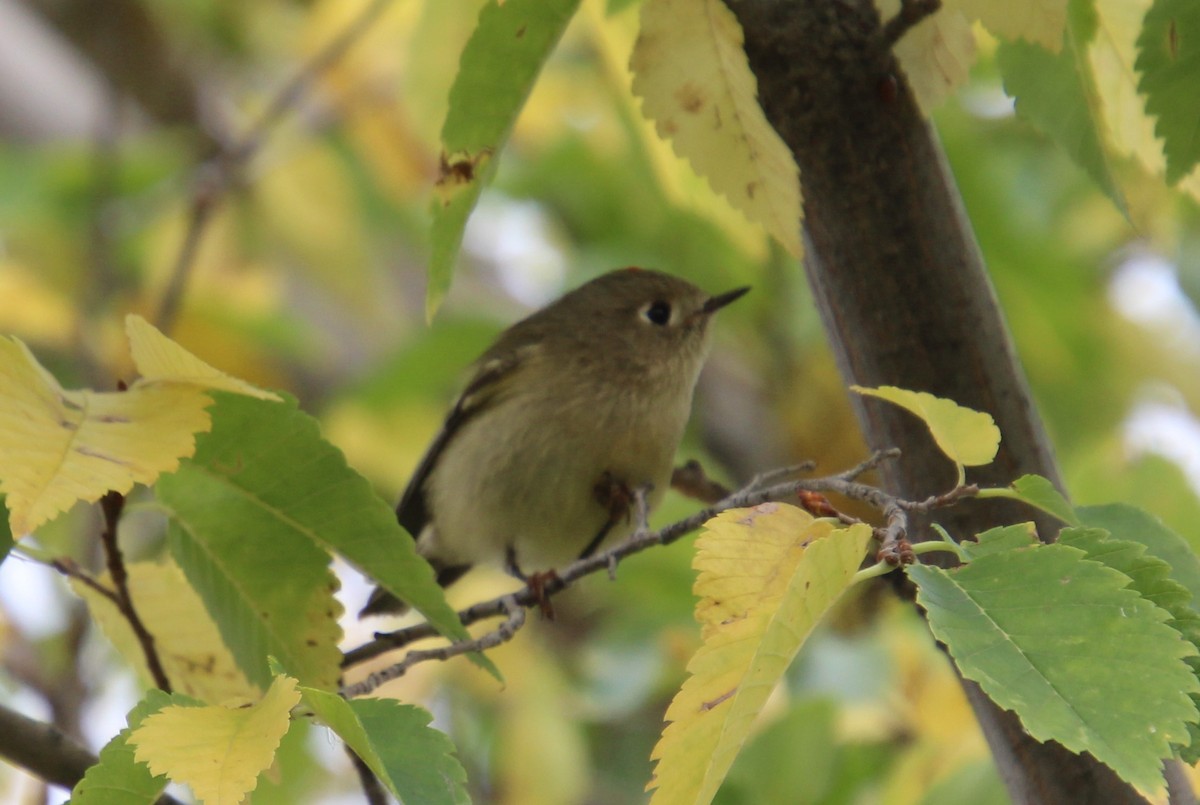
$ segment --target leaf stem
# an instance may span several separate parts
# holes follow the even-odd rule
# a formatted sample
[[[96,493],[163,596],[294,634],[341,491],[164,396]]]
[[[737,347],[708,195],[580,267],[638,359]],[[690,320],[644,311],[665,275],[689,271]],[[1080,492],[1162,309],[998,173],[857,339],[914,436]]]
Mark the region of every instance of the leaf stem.
[[[117,539],[118,524],[124,505],[124,495],[110,491],[99,501],[104,520],[104,525],[101,536],[106,562],[113,586],[114,600],[119,610],[129,623],[142,649],[148,670],[157,687],[168,693],[172,692],[171,685],[156,649],[154,636],[148,630],[136,610],[128,586],[128,574]]]
[[[981,499],[1001,499],[1024,500],[1016,491],[1008,487],[988,487],[979,489],[975,496]]]

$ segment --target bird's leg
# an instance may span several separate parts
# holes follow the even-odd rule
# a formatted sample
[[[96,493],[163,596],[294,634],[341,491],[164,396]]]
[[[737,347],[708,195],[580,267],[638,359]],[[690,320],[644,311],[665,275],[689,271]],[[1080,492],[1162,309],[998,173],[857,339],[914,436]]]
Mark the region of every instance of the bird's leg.
[[[599,504],[608,510],[608,517],[597,533],[578,556],[579,560],[590,557],[617,524],[630,518],[635,497],[628,484],[614,477],[609,471],[605,471],[593,488],[594,497]]]
[[[548,585],[559,578],[555,570],[542,571],[527,575],[522,570],[518,564],[515,549],[511,545],[506,549],[505,558],[505,569],[509,574],[525,583],[534,596],[543,617],[549,620],[554,620],[555,613],[552,605],[545,591]]]

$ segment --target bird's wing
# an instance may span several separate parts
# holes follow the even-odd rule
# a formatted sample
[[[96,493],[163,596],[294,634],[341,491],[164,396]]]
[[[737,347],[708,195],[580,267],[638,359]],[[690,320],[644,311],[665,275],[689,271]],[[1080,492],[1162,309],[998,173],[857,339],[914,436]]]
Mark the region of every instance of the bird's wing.
[[[467,421],[485,408],[506,385],[506,381],[514,375],[537,347],[532,344],[527,344],[494,357],[485,354],[472,378],[458,398],[410,480],[397,507],[398,522],[416,539],[430,520],[428,506],[426,484],[443,451]]]

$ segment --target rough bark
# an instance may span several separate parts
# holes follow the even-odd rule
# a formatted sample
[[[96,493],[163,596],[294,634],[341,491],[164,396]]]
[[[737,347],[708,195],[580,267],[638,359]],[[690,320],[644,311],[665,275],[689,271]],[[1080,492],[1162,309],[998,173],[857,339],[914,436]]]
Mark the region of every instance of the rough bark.
[[[967,479],[984,484],[1007,484],[1023,473],[1038,473],[1060,484],[1052,452],[1035,409],[971,229],[936,136],[920,112],[894,59],[872,0],[726,0],[743,25],[746,49],[767,116],[794,154],[801,171],[807,246],[804,267],[845,382],[871,386],[889,384],[930,392],[992,414],[1004,441],[994,464],[970,473]],[[1024,733],[1014,715],[999,709],[970,682],[963,683],[1014,802],[1142,803],[1144,799],[1091,756],[1074,754],[1055,743],[1039,743]],[[954,471],[933,445],[923,425],[901,410],[874,400],[853,401],[870,448],[900,447],[904,455],[884,473],[884,486],[909,500],[944,491],[954,484]],[[1003,522],[1030,518],[1030,511],[978,503],[956,508],[936,518],[955,535],[971,535]],[[1053,538],[1048,523],[1042,538]]]

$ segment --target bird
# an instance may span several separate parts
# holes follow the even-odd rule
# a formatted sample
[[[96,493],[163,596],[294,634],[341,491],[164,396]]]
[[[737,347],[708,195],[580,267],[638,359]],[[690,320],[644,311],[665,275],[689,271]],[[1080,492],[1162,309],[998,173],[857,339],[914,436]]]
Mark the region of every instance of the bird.
[[[635,490],[642,490],[649,510],[659,503],[669,485],[675,456],[690,415],[694,390],[708,351],[713,314],[748,292],[748,286],[713,296],[685,279],[650,269],[628,268],[603,273],[506,329],[473,365],[467,381],[407,485],[396,510],[399,522],[416,540],[417,552],[431,564],[441,587],[449,586],[477,564],[499,565],[521,580],[562,567],[630,534],[635,526],[631,509]],[[408,605],[378,586],[358,616],[403,613]]]

